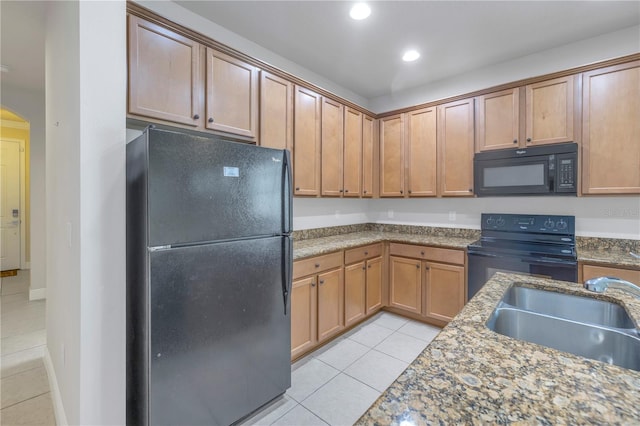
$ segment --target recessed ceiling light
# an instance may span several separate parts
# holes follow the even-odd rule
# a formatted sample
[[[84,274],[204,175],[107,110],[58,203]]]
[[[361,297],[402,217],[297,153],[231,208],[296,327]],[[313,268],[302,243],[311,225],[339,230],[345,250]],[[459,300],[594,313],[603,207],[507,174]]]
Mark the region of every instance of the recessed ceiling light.
[[[350,15],[352,19],[357,20],[362,20],[366,18],[370,15],[371,11],[371,10],[367,4],[363,3],[357,3],[351,8],[350,13]]]
[[[402,57],[403,61],[407,62],[411,62],[417,60],[420,56],[419,52],[415,50],[406,50]]]

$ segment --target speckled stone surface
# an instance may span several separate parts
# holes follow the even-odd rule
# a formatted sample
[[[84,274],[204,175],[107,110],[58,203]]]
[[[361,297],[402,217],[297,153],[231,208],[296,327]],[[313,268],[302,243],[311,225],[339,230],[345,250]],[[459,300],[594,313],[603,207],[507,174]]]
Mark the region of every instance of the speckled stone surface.
[[[640,424],[640,373],[501,335],[488,329],[485,323],[508,287],[517,284],[577,294],[593,295],[577,284],[518,275],[498,273],[483,288],[369,409],[356,424],[363,425],[488,424],[540,424],[544,425],[589,424]],[[609,289],[601,298],[620,301],[631,314],[637,325],[640,324],[640,300],[619,291]]]
[[[473,238],[466,238],[445,236],[414,234],[406,234],[390,232],[365,231],[341,235],[298,241],[294,239],[294,247],[293,254],[294,260],[333,252],[341,250],[384,241],[406,243],[458,249],[465,249],[472,242],[476,240]]]
[[[327,237],[371,230],[371,223],[363,223],[365,224],[360,224],[339,226],[309,229],[293,231],[292,236],[295,241],[300,241],[310,239],[314,239]]]
[[[576,239],[576,246],[579,261],[610,266],[622,266],[640,270],[640,258],[634,257],[631,252],[640,256],[640,240],[617,239],[578,237]]]

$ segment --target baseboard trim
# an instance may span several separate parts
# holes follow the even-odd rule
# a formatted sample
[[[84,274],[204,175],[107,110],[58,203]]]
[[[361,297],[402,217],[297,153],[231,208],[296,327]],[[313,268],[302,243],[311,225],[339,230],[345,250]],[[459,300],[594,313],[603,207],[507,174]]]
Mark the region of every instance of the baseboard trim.
[[[29,300],[31,301],[35,300],[46,299],[46,288],[41,288],[37,289],[34,289],[29,291]]]
[[[56,421],[56,425],[61,426],[67,426],[68,424],[56,376],[53,366],[48,347],[46,345],[44,353],[44,362],[48,377],[49,385],[54,413]]]

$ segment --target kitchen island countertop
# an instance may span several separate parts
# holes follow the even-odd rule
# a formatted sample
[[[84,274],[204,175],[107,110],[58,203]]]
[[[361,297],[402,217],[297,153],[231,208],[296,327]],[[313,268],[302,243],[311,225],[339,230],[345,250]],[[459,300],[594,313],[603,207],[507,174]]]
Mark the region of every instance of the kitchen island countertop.
[[[501,335],[488,329],[485,323],[509,286],[516,284],[618,301],[625,306],[638,326],[640,322],[640,300],[621,291],[609,289],[603,296],[585,291],[579,284],[513,274],[497,273],[382,395],[358,421],[359,425],[483,424],[636,424],[640,423],[640,372],[622,368]]]

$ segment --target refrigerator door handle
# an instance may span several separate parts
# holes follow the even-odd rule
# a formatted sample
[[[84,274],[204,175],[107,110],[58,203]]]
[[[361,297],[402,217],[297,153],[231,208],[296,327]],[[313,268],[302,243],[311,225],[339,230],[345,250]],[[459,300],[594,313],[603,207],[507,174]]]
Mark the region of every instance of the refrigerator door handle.
[[[291,289],[292,281],[291,277],[292,277],[293,262],[292,259],[292,239],[289,237],[283,237],[282,275],[282,286],[284,306],[284,315],[287,316],[287,309],[288,301]]]
[[[286,235],[292,232],[292,191],[292,177],[290,151],[284,149],[284,164],[283,170],[284,176],[282,185],[283,191],[283,231]]]

